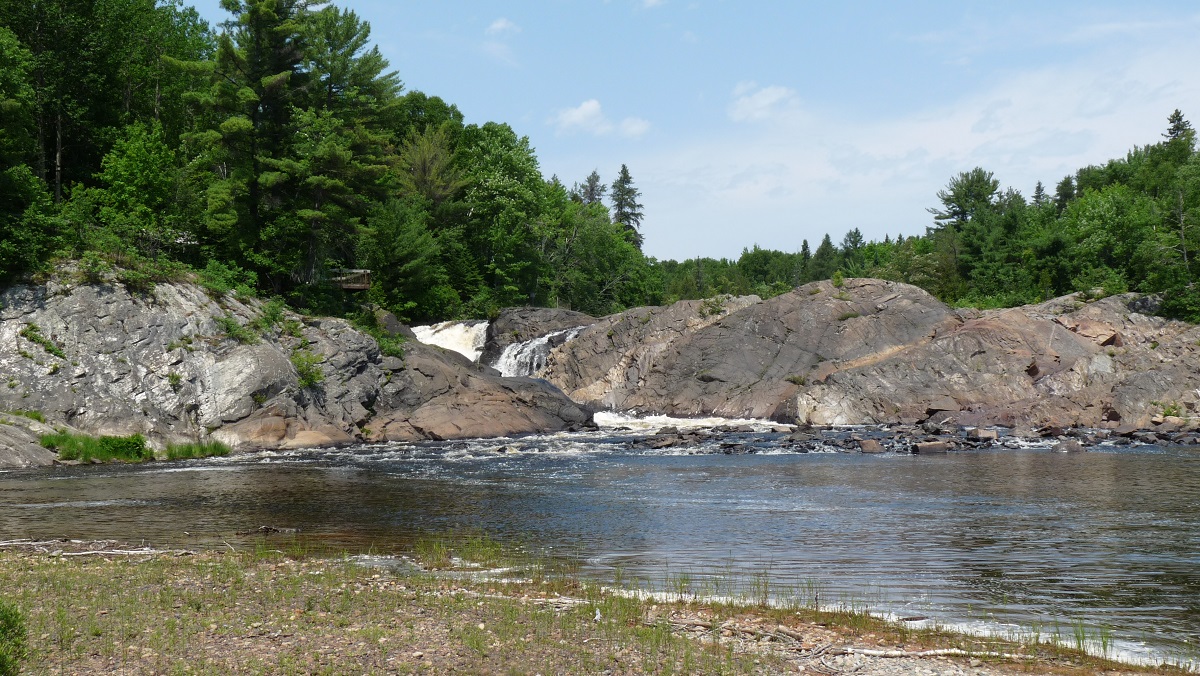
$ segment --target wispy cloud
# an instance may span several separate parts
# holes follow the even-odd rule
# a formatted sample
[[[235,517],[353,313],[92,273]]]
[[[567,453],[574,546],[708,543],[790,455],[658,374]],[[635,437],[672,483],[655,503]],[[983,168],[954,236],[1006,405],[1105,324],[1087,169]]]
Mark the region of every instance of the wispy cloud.
[[[520,33],[521,29],[518,25],[506,18],[502,17],[493,21],[485,30],[485,34],[489,36],[502,36]]]
[[[1131,53],[1118,50],[1077,62],[1012,72],[976,92],[902,116],[809,108],[794,89],[780,85],[739,84],[730,94],[726,111],[738,132],[695,139],[668,152],[629,158],[631,168],[636,161],[653,226],[647,233],[648,254],[669,256],[722,255],[757,242],[784,249],[796,249],[803,237],[813,244],[827,231],[836,237],[857,226],[870,238],[923,232],[935,195],[954,174],[979,166],[994,172],[1002,184],[1029,193],[1038,179],[1049,185],[1082,166],[1121,156],[1133,146],[1157,141],[1175,107],[1200,118],[1200,85],[1186,65],[1200,61],[1200,44],[1173,42]],[[656,241],[655,232],[692,233],[684,240]],[[722,224],[701,230],[707,222]]]
[[[728,109],[730,118],[736,122],[755,122],[779,118],[795,112],[800,108],[799,97],[794,90],[781,86],[773,86],[759,87],[755,82],[742,82],[737,85],[733,92],[734,98]]]
[[[575,107],[558,110],[548,121],[554,126],[557,134],[565,134],[579,132],[600,136],[616,133],[627,138],[635,138],[644,135],[650,128],[650,122],[644,119],[635,117],[626,117],[618,123],[613,123],[604,112],[598,99],[589,99]]]

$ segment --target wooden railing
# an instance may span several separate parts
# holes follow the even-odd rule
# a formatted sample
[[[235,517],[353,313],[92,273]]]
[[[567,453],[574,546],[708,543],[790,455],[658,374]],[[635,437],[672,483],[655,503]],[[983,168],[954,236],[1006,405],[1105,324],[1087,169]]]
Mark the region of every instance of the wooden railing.
[[[371,284],[371,270],[365,269],[333,269],[331,280],[334,284],[345,290],[366,290],[370,288]]]

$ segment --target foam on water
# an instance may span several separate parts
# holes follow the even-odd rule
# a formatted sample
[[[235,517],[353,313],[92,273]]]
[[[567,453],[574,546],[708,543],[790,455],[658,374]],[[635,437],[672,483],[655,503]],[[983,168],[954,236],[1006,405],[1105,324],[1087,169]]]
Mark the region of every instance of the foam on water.
[[[640,416],[635,413],[622,413],[602,411],[594,414],[594,420],[601,429],[626,428],[641,432],[655,431],[668,426],[683,429],[709,428],[723,426],[739,426],[748,425],[753,427],[758,431],[766,431],[782,426],[774,421],[759,419],[710,417],[700,418],[679,418],[663,415],[654,415]]]
[[[436,325],[412,327],[418,341],[458,352],[472,361],[478,361],[485,345],[486,333],[489,323],[485,320],[469,320],[444,322]]]

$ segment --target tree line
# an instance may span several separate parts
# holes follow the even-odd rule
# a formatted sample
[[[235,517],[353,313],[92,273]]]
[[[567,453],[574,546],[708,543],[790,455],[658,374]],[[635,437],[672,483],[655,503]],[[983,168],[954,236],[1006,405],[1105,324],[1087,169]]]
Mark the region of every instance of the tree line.
[[[409,91],[370,40],[371,26],[350,10],[307,0],[221,0],[230,18],[214,28],[179,0],[0,0],[0,282],[7,283],[71,259],[86,276],[113,274],[135,289],[192,274],[217,286],[282,298],[301,311],[345,315],[371,303],[411,321],[487,316],[509,305],[563,306],[598,315],[636,306],[724,294],[776,295],[808,281],[842,276],[872,276],[918,284],[950,303],[991,307],[1021,304],[1076,290],[1162,292],[1168,313],[1200,320],[1200,294],[1195,287],[1200,175],[1193,128],[1176,110],[1162,139],[1101,166],[1088,166],[1058,182],[1052,195],[1039,183],[1029,200],[980,167],[955,176],[939,194],[925,233],[867,242],[856,227],[835,244],[828,234],[811,251],[807,239],[796,253],[751,247],[732,259],[655,260],[643,254],[641,194],[624,164],[609,184],[596,171],[568,187],[556,177],[544,178],[530,140],[503,123],[466,124],[457,106],[419,91]],[[372,287],[363,294],[347,294],[336,283],[343,270],[372,269]]]

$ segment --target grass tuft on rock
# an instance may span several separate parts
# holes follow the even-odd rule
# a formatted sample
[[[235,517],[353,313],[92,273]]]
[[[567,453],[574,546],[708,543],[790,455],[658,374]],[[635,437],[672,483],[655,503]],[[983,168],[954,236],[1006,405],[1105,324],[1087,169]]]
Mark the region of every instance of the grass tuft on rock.
[[[223,443],[213,440],[168,445],[162,456],[164,460],[178,460],[197,459],[211,457],[223,457],[229,455],[231,449]]]
[[[128,436],[105,436],[95,437],[62,431],[43,435],[39,439],[42,446],[56,452],[61,460],[87,462],[110,462],[114,461],[139,462],[152,459],[152,451],[147,447],[145,438],[139,434]]]

